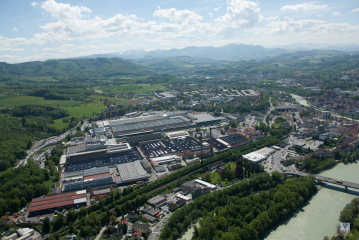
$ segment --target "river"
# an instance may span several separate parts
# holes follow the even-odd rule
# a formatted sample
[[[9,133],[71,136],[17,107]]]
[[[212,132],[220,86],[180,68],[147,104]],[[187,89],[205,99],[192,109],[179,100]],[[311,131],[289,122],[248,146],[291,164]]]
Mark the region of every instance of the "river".
[[[353,190],[349,188],[348,193],[344,193],[344,187],[336,185],[326,184],[317,194],[313,196],[306,206],[287,221],[270,232],[265,239],[268,240],[280,240],[295,239],[299,240],[318,239],[323,239],[324,236],[329,236],[330,238],[335,234],[336,227],[339,223],[339,216],[342,209],[355,197],[359,196],[359,190]],[[356,183],[359,183],[359,163],[356,163],[345,165],[341,163],[335,167],[319,174],[319,175]]]

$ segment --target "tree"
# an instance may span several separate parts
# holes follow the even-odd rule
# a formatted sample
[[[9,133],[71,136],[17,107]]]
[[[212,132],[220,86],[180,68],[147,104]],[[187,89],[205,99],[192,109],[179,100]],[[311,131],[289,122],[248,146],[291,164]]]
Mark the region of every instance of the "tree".
[[[118,223],[118,219],[115,217],[117,216],[111,215],[109,219],[110,222],[114,223]]]
[[[141,217],[140,221],[144,223],[148,223],[149,222],[147,218],[143,217]]]
[[[79,211],[79,215],[80,219],[81,217],[85,217],[87,214],[87,208],[83,206],[81,206]]]
[[[18,211],[20,208],[20,200],[16,198],[11,200],[10,199],[9,206],[10,210],[14,212]]]
[[[49,233],[50,229],[51,225],[50,227],[50,221],[48,217],[45,217],[43,221],[43,232],[45,233]]]
[[[210,183],[211,181],[211,173],[207,172],[203,174],[202,177],[203,180]]]

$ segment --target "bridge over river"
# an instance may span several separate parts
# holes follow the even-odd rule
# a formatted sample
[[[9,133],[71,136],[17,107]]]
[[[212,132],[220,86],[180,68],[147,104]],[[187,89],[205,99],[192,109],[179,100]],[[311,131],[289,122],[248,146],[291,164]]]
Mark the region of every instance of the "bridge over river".
[[[316,179],[318,182],[322,182],[334,184],[344,186],[346,191],[348,190],[348,186],[349,187],[356,189],[359,189],[359,184],[354,183],[331,178],[317,175],[313,175]],[[282,174],[294,175],[299,176],[308,176],[311,174],[296,172],[282,172]]]

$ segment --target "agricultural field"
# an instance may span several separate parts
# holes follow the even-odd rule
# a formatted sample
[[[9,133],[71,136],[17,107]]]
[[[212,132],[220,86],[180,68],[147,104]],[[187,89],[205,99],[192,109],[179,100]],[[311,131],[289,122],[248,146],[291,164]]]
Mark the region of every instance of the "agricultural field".
[[[94,87],[95,91],[99,92],[99,90],[103,92],[107,92],[115,94],[128,93],[133,93],[142,94],[147,93],[149,94],[154,93],[159,90],[165,90],[167,89],[163,86],[159,84],[132,84],[130,85],[113,86],[105,87]]]
[[[0,96],[0,107],[5,107],[12,108],[17,106],[33,104],[37,105],[39,104],[44,105],[48,105],[54,107],[69,107],[80,106],[82,102],[71,100],[45,100],[44,98],[40,97],[29,96],[11,95]]]
[[[102,112],[105,108],[103,101],[100,101],[100,98],[105,99],[105,98],[100,96],[92,95],[93,102],[89,103],[72,100],[46,100],[41,97],[28,96],[10,95],[0,96],[0,107],[5,108],[12,108],[17,106],[33,104],[36,105],[46,105],[54,107],[59,107],[68,110],[70,116],[66,117],[67,119],[72,117],[79,118],[84,117],[89,118],[97,115],[97,114]],[[49,125],[61,129],[69,125],[68,123],[64,123],[62,119],[57,119],[52,123],[47,124]],[[124,99],[118,98],[114,98],[116,101],[116,103],[120,103]],[[112,98],[108,98],[109,101],[112,101]]]

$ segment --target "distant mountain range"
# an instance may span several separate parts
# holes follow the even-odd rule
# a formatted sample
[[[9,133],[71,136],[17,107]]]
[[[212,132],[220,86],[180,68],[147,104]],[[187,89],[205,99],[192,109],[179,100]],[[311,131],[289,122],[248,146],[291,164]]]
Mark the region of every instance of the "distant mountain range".
[[[335,50],[340,51],[355,52],[359,51],[359,45],[355,45],[353,44],[349,45],[337,44],[329,44],[323,43],[319,44],[311,43],[296,43],[294,44],[273,46],[273,48],[279,48],[287,50],[291,52],[296,51],[300,51],[317,50],[315,49],[322,50]]]
[[[140,59],[148,57],[160,58],[173,57],[179,57],[184,56],[221,61],[236,61],[252,59],[258,60],[278,56],[282,54],[290,53],[300,51],[305,51],[315,49],[329,50],[346,51],[359,51],[359,45],[337,45],[323,44],[301,43],[286,45],[267,48],[259,45],[231,44],[219,47],[205,46],[207,47],[186,47],[181,49],[161,50],[148,51],[140,50],[131,50],[107,54],[97,54],[76,58],[95,58],[99,57],[106,58],[112,58],[117,57],[125,59]]]
[[[230,44],[220,47],[214,47],[210,46],[202,47],[186,47],[181,49],[161,50],[148,51],[140,50],[132,50],[120,52],[109,54],[96,54],[87,56],[83,56],[87,58],[105,57],[107,58],[118,57],[126,59],[140,59],[146,57],[164,58],[165,57],[175,57],[186,56],[200,58],[204,58],[222,61],[236,61],[250,59],[260,59],[267,58],[280,55],[288,52],[287,50],[278,48],[266,48],[262,46],[256,45],[234,44]]]

